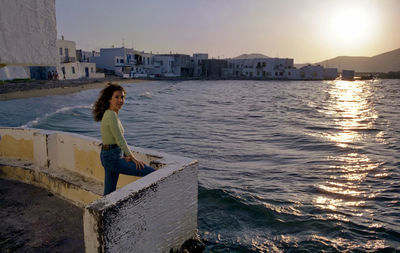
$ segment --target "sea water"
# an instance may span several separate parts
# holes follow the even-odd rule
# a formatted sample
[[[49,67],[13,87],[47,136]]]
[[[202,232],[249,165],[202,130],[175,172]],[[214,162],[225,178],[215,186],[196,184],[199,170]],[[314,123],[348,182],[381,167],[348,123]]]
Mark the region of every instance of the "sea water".
[[[188,81],[179,82],[159,81],[125,85],[127,96],[125,104],[119,115],[124,126],[126,139],[130,145],[154,149],[199,160],[199,200],[198,225],[200,237],[206,242],[206,252],[397,252],[400,248],[400,80],[374,80],[370,81]],[[13,100],[0,102],[0,126],[26,127],[64,131],[100,138],[99,124],[92,120],[91,107],[100,92],[96,89],[72,94]]]

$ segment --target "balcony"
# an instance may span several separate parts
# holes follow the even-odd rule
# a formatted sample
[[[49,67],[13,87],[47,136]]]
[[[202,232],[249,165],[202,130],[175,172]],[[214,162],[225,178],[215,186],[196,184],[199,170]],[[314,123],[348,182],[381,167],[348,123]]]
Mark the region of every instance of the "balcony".
[[[67,63],[76,62],[76,57],[63,56],[61,57],[60,58],[60,62],[63,63]]]

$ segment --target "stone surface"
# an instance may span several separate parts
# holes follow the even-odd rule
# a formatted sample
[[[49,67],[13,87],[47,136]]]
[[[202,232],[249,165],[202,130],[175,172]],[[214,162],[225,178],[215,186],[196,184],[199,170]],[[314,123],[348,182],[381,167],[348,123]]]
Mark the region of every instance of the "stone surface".
[[[58,198],[46,190],[27,184],[0,179],[0,218],[2,222],[0,233],[0,252],[73,252],[75,253],[84,252],[83,215],[83,210],[75,206],[64,200]]]

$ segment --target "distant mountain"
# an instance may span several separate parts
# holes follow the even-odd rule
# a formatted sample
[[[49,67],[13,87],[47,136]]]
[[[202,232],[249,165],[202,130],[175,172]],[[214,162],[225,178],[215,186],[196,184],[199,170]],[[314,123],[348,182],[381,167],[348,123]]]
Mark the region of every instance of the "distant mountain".
[[[271,58],[262,54],[254,53],[252,54],[243,54],[232,59],[252,59],[267,58]]]
[[[353,70],[357,72],[381,72],[400,71],[400,48],[395,50],[378,55],[371,57],[361,57],[341,56],[313,64],[314,65],[320,65],[326,68],[336,68],[340,71],[344,69]]]

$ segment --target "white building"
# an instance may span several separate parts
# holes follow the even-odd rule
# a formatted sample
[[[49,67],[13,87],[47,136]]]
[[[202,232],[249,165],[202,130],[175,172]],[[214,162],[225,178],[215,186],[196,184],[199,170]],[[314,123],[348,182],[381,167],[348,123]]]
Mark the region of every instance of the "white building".
[[[350,81],[354,81],[354,79],[355,71],[353,70],[342,70],[341,79],[344,80]]]
[[[193,76],[196,77],[200,77],[202,73],[202,69],[201,62],[203,60],[207,60],[208,58],[208,54],[204,53],[195,53],[192,58],[193,60]]]
[[[333,80],[337,78],[338,76],[338,72],[337,68],[324,68],[324,71],[323,76],[324,80]]]
[[[100,55],[92,57],[91,61],[96,63],[97,67],[105,70],[105,72],[109,72],[116,75],[121,76],[125,74],[130,74],[132,70],[135,65],[135,57],[134,50],[128,48],[123,47],[119,48],[104,48],[100,49]]]
[[[324,78],[324,68],[321,66],[313,66],[309,65],[303,67],[299,69],[292,68],[290,69],[286,69],[284,75],[285,79],[298,80],[323,80]]]
[[[228,59],[229,66],[233,69],[233,77],[244,78],[249,78],[272,79],[285,79],[285,70],[293,68],[293,59],[285,58],[254,58],[252,59]]]
[[[193,76],[193,65],[191,61],[191,57],[189,55],[179,54],[159,54],[153,56],[154,70],[155,71],[151,74],[158,75],[169,77]]]
[[[77,61],[82,62],[91,62],[91,58],[95,56],[99,56],[100,54],[99,52],[93,51],[86,51],[79,49],[77,50],[76,51],[77,57]]]
[[[104,73],[96,73],[96,63],[85,62],[81,62],[77,61],[76,46],[75,41],[64,40],[63,35],[61,40],[57,40],[56,44],[59,58],[59,64],[57,67],[58,79],[63,80],[85,78],[104,78]]]
[[[28,66],[39,66],[43,68],[57,65],[56,40],[57,36],[56,25],[56,21],[55,0],[19,0],[17,1],[1,1],[0,14],[0,80],[6,80],[18,78],[30,78],[30,70]]]
[[[151,53],[145,53],[144,51],[140,51],[134,50],[134,65],[131,70],[130,75],[130,77],[148,77],[151,73],[155,72],[152,70],[154,69],[153,60],[153,54]]]

